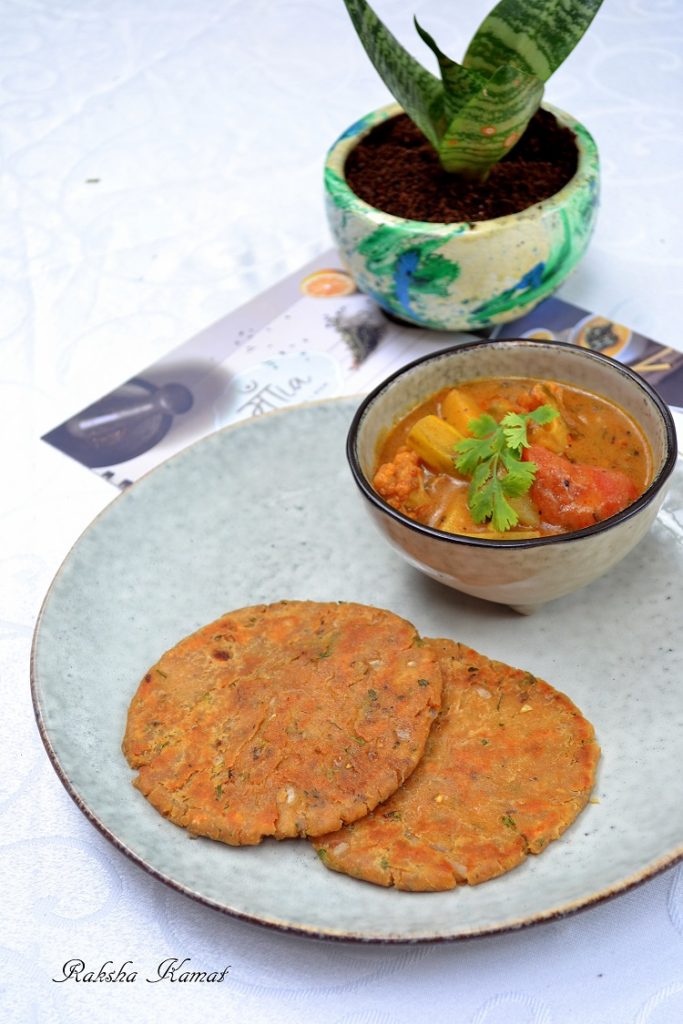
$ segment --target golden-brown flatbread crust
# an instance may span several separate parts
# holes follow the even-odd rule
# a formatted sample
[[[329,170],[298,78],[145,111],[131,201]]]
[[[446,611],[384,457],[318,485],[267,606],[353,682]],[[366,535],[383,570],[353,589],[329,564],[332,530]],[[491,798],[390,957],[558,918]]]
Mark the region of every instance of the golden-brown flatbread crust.
[[[312,841],[325,866],[380,885],[415,891],[438,891],[488,880],[517,866],[530,853],[539,853],[572,823],[589,799],[600,753],[593,728],[568,697],[529,673],[489,659],[457,642],[440,639],[426,642],[439,655],[443,676],[442,709],[432,729],[421,763],[404,785],[389,799],[360,821]]]
[[[235,610],[183,640],[146,673],[131,704],[123,744],[124,755],[139,774],[133,783],[163,815],[192,832],[234,845],[257,844],[265,835],[280,838],[323,834],[361,817],[396,790],[417,765],[440,703],[441,679],[438,651],[422,642],[412,624],[388,611],[358,604],[285,601]]]

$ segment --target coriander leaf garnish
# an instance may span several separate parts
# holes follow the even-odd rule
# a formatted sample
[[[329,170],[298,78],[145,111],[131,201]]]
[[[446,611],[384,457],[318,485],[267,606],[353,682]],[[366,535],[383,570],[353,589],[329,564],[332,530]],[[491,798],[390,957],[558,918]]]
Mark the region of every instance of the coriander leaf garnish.
[[[505,436],[507,447],[517,452],[521,456],[522,447],[529,447],[527,436],[527,426],[530,420],[540,425],[546,424],[558,416],[558,410],[547,404],[538,407],[528,414],[507,413],[503,418],[501,423]]]
[[[474,522],[481,523],[490,520],[495,530],[502,532],[517,524],[518,515],[506,498],[524,495],[532,485],[537,468],[534,462],[522,462],[522,449],[528,447],[527,428],[530,421],[540,424],[548,423],[559,414],[551,405],[544,405],[526,414],[508,412],[498,424],[488,413],[468,423],[473,437],[461,440],[454,448],[454,463],[459,472],[471,478],[468,496],[468,506]]]

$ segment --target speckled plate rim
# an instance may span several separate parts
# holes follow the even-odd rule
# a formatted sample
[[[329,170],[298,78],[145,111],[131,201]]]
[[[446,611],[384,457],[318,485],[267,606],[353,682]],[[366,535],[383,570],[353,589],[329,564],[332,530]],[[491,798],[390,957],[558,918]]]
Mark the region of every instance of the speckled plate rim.
[[[51,582],[40,606],[33,633],[30,655],[30,692],[38,731],[49,760],[65,790],[85,817],[113,847],[151,876],[172,889],[201,904],[242,922],[316,940],[365,945],[415,945],[453,943],[505,934],[571,916],[621,895],[683,861],[683,841],[674,847],[612,885],[580,899],[563,902],[520,919],[478,928],[463,929],[448,935],[377,935],[331,928],[307,927],[262,914],[253,915],[226,905],[181,882],[159,869],[132,849],[94,812],[64,769],[49,733],[42,708],[36,660],[41,627],[53,593],[59,584],[74,552],[82,540],[110,511],[113,506],[121,503],[144,481],[171,462],[191,457],[212,435],[199,439],[146,473],[107,504],[82,531],[67,551]],[[295,413],[302,408],[312,408],[334,404],[354,407],[366,396],[356,395],[304,403],[292,409],[273,411],[260,418],[270,420]],[[221,434],[249,428],[249,420],[228,425],[215,433]],[[678,468],[683,464],[683,453],[679,453]]]

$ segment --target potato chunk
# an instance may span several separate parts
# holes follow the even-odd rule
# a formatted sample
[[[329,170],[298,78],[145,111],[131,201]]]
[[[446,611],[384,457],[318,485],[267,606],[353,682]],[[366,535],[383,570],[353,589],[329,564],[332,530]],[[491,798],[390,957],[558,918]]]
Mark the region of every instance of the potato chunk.
[[[464,435],[470,434],[469,423],[482,416],[483,411],[474,399],[456,388],[452,388],[446,395],[441,406],[441,412],[444,419]]]
[[[449,423],[437,416],[430,414],[418,420],[412,427],[407,436],[408,445],[430,469],[456,476],[460,476],[454,465],[454,448],[462,439],[463,435]]]

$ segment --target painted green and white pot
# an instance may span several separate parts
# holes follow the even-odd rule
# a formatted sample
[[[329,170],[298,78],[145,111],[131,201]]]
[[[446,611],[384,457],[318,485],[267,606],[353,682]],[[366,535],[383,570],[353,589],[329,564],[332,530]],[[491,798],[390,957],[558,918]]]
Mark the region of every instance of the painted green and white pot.
[[[599,159],[597,145],[585,127],[567,114],[544,103],[544,107],[575,134],[579,162],[574,176],[557,194],[518,213],[484,221],[441,224],[407,220],[380,211],[361,200],[346,183],[344,167],[349,153],[377,124],[402,112],[396,103],[370,113],[343,133],[327,153],[325,168],[325,196],[329,223],[339,254],[360,290],[372,297],[386,311],[406,321],[437,330],[475,330],[521,317],[556,290],[583,257],[595,224],[599,195]]]

